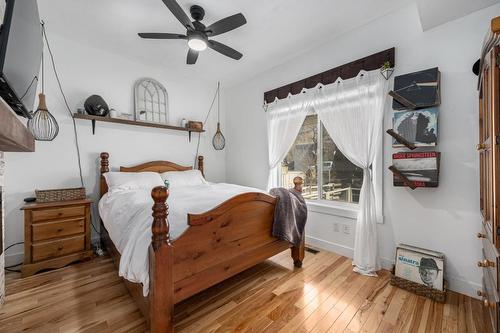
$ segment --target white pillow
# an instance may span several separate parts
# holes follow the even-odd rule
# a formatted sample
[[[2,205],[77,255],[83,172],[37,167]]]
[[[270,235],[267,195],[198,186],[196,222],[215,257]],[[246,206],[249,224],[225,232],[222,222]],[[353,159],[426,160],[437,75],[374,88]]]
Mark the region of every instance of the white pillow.
[[[158,172],[140,172],[136,173],[132,172],[108,172],[104,174],[108,187],[108,191],[110,194],[115,193],[120,191],[135,190],[151,190],[157,186],[163,186],[164,183]]]
[[[203,185],[208,184],[199,170],[189,170],[185,171],[170,171],[161,173],[161,177],[164,181],[168,181],[170,188],[176,187],[191,186]]]

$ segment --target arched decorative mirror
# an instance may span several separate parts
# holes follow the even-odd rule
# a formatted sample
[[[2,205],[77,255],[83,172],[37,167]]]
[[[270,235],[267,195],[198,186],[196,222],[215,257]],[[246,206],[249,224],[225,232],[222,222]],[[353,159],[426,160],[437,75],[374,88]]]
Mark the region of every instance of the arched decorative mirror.
[[[169,118],[168,93],[164,86],[159,82],[151,78],[145,78],[137,81],[135,85],[135,120],[163,124],[168,124]]]

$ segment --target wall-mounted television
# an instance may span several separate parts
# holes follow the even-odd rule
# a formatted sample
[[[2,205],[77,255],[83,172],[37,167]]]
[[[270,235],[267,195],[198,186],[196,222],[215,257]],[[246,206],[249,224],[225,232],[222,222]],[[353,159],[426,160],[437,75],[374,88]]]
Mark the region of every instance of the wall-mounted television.
[[[0,5],[0,9],[4,7],[3,21],[0,30],[0,95],[12,108],[19,115],[30,118],[35,102],[37,89],[38,77],[40,69],[43,45],[41,26],[37,2],[36,0],[0,0],[5,2],[4,6]]]

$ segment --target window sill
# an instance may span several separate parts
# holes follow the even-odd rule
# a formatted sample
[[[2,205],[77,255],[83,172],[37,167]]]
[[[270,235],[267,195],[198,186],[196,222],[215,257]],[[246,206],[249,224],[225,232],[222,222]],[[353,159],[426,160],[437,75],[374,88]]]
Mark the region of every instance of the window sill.
[[[308,210],[312,212],[342,217],[351,219],[356,220],[358,215],[359,209],[357,204],[344,203],[338,202],[332,202],[324,200],[318,201],[306,200],[307,204]]]

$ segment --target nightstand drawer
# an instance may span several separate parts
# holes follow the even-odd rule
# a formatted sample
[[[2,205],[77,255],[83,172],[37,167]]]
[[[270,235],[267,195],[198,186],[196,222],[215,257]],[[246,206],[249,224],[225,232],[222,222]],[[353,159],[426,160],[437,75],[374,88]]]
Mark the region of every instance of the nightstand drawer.
[[[54,221],[56,222],[37,223],[32,225],[32,241],[35,242],[56,238],[79,234],[83,234],[85,231],[85,217],[80,217],[82,218],[77,218],[64,220]]]
[[[63,218],[85,216],[85,206],[68,206],[70,207],[65,207],[46,209],[34,210],[31,212],[32,216],[32,221],[35,222],[50,220]]]
[[[85,236],[83,235],[46,242],[41,243],[32,244],[32,259],[34,262],[50,258],[58,257],[76,252],[83,251],[85,248]]]

